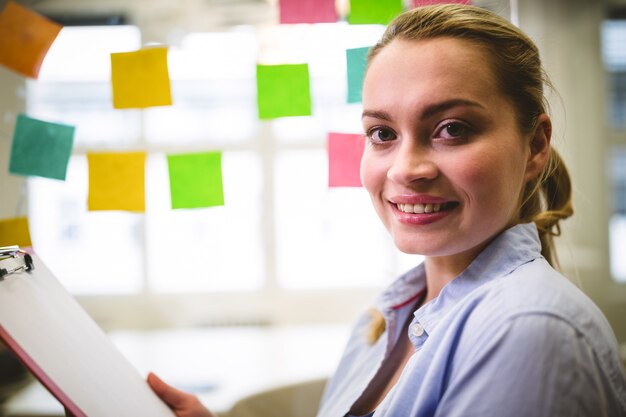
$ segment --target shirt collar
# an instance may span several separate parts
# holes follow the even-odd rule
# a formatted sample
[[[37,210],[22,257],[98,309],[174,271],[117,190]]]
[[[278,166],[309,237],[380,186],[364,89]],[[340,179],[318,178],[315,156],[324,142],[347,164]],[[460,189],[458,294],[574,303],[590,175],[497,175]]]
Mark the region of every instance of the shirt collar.
[[[475,289],[498,277],[507,275],[522,265],[540,257],[541,245],[535,224],[527,223],[514,226],[504,231],[489,244],[464,271],[444,287],[438,297],[425,304],[415,312],[415,316],[425,328],[426,332],[430,333],[440,319],[463,298]],[[426,287],[426,281],[424,265],[420,264],[400,277],[380,295],[375,306],[386,316],[393,311],[417,299]]]

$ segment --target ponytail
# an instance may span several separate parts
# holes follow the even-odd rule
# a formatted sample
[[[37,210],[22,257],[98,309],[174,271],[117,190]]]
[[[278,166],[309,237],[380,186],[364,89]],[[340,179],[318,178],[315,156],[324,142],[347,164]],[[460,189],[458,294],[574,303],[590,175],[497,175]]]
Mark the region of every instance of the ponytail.
[[[534,222],[538,230],[542,248],[541,253],[553,267],[559,267],[553,238],[562,234],[559,222],[573,215],[573,208],[571,198],[571,181],[567,168],[556,150],[551,147],[549,160],[540,176],[527,184],[524,194],[523,202],[520,211],[520,223]]]

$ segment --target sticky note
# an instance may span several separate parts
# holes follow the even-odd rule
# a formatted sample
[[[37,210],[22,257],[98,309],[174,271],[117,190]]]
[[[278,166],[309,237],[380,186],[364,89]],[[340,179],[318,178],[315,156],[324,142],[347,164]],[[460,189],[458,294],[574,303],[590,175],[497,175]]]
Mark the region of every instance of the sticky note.
[[[116,53],[111,53],[111,70],[113,97],[113,107],[117,109],[136,108],[143,108],[155,106],[166,106],[172,104],[170,82],[167,61],[167,47],[151,47],[132,52]]]
[[[0,17],[0,63],[22,75],[37,79],[41,66],[46,54],[62,28],[62,26],[12,1],[8,1]]]
[[[222,178],[222,152],[204,152],[202,153],[167,155],[172,208],[175,209],[209,207],[224,205],[224,198]]]
[[[362,86],[366,68],[367,54],[370,48],[368,47],[361,48],[350,49],[346,50],[347,64],[348,96],[347,101],[349,103],[358,103],[362,101]]]
[[[21,247],[28,247],[32,246],[27,217],[15,217],[17,218],[0,219],[0,246],[8,246],[17,245]]]
[[[403,0],[350,0],[350,9],[347,20],[349,24],[388,24],[392,19],[403,11]]]
[[[360,178],[360,163],[364,151],[365,143],[364,137],[360,134],[328,133],[327,144],[329,167],[329,187],[361,187],[362,185]]]
[[[413,7],[417,7],[424,6],[440,4],[471,4],[471,0],[413,0]]]
[[[283,65],[257,65],[257,96],[259,119],[269,119],[291,116],[306,116],[311,115],[311,100],[308,64],[287,64]]]
[[[9,173],[27,176],[37,176],[61,180],[65,180],[68,164],[72,150],[75,128],[72,126],[48,122],[31,118],[21,114],[17,117],[12,143],[9,166]]]
[[[104,152],[100,153],[87,153],[89,178],[88,205],[88,210],[92,211],[101,210],[120,210],[138,212],[145,212],[145,162],[146,156],[145,152]]]
[[[314,23],[336,22],[338,17],[335,5],[335,0],[279,0],[279,20],[281,24]]]

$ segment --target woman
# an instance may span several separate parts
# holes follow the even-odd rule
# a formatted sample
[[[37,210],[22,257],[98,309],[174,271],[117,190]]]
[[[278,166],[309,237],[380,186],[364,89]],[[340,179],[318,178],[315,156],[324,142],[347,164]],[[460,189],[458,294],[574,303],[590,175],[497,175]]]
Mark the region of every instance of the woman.
[[[555,260],[552,238],[560,233],[559,221],[572,215],[569,175],[550,142],[552,129],[542,90],[546,81],[535,44],[521,31],[500,17],[477,7],[447,5],[413,9],[396,18],[370,53],[363,89],[363,123],[367,141],[360,174],[378,214],[400,251],[425,255],[425,261],[392,284],[376,301],[376,314],[363,316],[357,323],[336,374],[328,384],[319,412],[319,417],[364,416],[626,416],[626,383],[614,336],[603,315],[588,298],[551,267]],[[212,416],[194,397],[176,390],[150,375],[148,381],[156,393],[181,416]]]

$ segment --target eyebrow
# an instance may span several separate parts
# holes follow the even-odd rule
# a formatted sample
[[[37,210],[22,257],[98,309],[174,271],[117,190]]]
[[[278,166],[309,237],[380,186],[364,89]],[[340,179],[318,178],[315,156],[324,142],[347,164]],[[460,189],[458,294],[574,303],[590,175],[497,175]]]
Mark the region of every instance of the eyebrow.
[[[475,107],[485,109],[485,107],[479,103],[471,100],[463,99],[450,99],[452,100],[447,100],[440,103],[436,103],[428,106],[422,111],[421,118],[423,119],[431,117],[436,114],[455,107],[464,106]],[[364,110],[362,114],[362,118],[371,117],[387,121],[391,121],[391,117],[386,111],[370,110]]]

